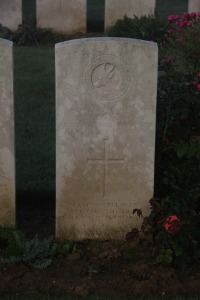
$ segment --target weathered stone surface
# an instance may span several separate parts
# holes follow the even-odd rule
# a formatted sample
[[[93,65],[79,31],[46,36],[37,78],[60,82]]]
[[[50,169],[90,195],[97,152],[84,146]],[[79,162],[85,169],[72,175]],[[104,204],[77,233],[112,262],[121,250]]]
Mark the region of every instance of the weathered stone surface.
[[[149,205],[148,200],[152,197],[154,180],[154,157],[157,75],[157,47],[155,43],[123,38],[93,38],[76,40],[57,44],[55,49],[56,53],[56,156],[57,163],[56,170],[56,208],[57,220],[56,229],[58,238],[81,239],[87,238],[106,239],[121,239],[132,227],[140,225],[141,220],[136,216],[132,214],[134,208],[141,208],[145,216],[149,213]]]
[[[37,10],[37,26],[43,28],[51,28],[61,33],[69,33],[86,32],[86,17],[87,13],[86,8],[87,5],[86,0],[36,0]]]
[[[189,10],[188,8],[189,12],[200,12],[200,0],[189,0],[188,4],[189,6]]]
[[[138,18],[139,17],[146,15],[150,15],[154,14],[155,6],[155,0],[105,0],[105,31],[107,30],[115,24],[118,19],[122,19],[125,15],[130,18],[133,18],[135,14]]]
[[[14,135],[14,120],[13,87],[13,63],[12,46],[12,42],[0,39],[0,226],[15,226],[15,172]]]
[[[7,27],[12,30],[16,30],[18,27],[18,25],[22,24],[22,0],[0,0],[0,24]]]

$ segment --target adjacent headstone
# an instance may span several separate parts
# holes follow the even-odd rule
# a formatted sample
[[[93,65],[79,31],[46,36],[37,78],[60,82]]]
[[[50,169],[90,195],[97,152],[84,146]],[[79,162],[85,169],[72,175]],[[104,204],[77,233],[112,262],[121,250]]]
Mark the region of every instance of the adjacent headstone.
[[[17,30],[18,27],[21,23],[22,25],[22,0],[0,0],[0,24],[3,26],[7,27],[11,30]]]
[[[12,46],[12,42],[6,40],[0,39],[0,226],[15,226],[15,165],[14,134],[14,114],[13,91],[13,61]]]
[[[140,17],[146,15],[150,15],[154,14],[155,6],[155,0],[105,0],[105,31],[106,31],[116,23],[118,19],[122,19],[125,15],[130,18],[132,18],[135,16]]]
[[[87,5],[86,0],[36,0],[37,12],[37,26],[43,28],[51,28],[56,31],[62,33],[70,34],[80,32],[86,32],[86,17],[87,13],[86,9]]]
[[[189,0],[188,6],[189,4],[189,9],[188,9],[190,13],[193,12],[200,12],[200,0]]]
[[[134,208],[142,209],[144,215],[149,214],[149,204],[148,200],[152,197],[154,181],[154,156],[156,105],[157,75],[157,63],[158,51],[155,43],[123,38],[90,38],[56,44],[56,137],[56,158],[57,162],[56,171],[56,233],[58,239],[83,239],[87,238],[104,239],[122,239],[127,232],[135,226],[140,226],[141,219],[132,214]]]

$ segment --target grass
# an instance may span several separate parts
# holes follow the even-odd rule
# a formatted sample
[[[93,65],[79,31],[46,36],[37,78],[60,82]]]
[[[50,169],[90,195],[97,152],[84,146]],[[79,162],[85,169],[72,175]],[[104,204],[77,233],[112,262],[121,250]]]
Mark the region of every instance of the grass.
[[[32,24],[35,24],[36,22],[36,0],[22,0],[23,17],[24,20],[28,20],[31,21]]]
[[[31,198],[52,197],[55,190],[55,107],[55,91],[54,68],[54,51],[52,48],[18,47],[14,47],[15,97],[15,110],[16,130],[15,134],[16,138],[16,173],[17,193],[18,197],[30,199]]]
[[[107,0],[88,0],[87,3],[87,18],[88,22],[87,23],[87,27],[88,31],[104,31],[104,19],[105,1]]]

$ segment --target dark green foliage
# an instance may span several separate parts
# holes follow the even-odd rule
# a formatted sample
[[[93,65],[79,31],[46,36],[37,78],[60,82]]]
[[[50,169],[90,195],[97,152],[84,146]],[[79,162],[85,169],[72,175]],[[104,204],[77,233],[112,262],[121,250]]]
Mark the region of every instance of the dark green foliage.
[[[35,27],[31,25],[27,24],[23,24],[18,27],[18,30],[13,33],[13,42],[18,45],[31,44],[39,45],[38,44],[38,42],[36,34],[37,32]]]
[[[90,275],[88,276],[94,276],[98,274],[99,272],[98,268],[95,266],[89,266],[88,271],[87,269],[87,273]]]
[[[55,253],[56,249],[56,244],[52,244],[52,237],[48,239],[44,239],[44,241],[39,240],[37,234],[33,239],[29,240],[26,240],[22,239],[20,234],[18,232],[14,232],[14,235],[16,243],[21,252],[19,255],[13,255],[8,258],[1,258],[0,262],[6,264],[22,262],[34,268],[39,269],[43,269],[50,265],[52,262],[52,258]]]
[[[168,27],[168,25],[165,19],[162,19],[158,17],[150,16],[144,16],[140,18],[136,17],[132,18],[128,18],[126,15],[123,20],[118,20],[114,26],[108,31],[108,36],[123,37],[132,38],[151,41],[158,42],[162,41],[163,40],[163,36],[166,31]]]
[[[57,244],[56,253],[58,255],[69,255],[67,254],[71,253],[74,248],[74,242],[69,240],[65,240],[63,243]]]
[[[200,26],[199,18],[194,14],[185,14],[181,17],[173,16],[168,22],[152,17],[147,17],[130,19],[126,17],[122,21],[118,21],[109,33],[109,36],[127,37],[155,41],[159,43],[159,65],[157,111],[156,153],[155,180],[155,197],[152,203],[152,211],[148,220],[156,244],[159,250],[156,262],[166,265],[172,265],[177,268],[183,269],[192,263],[200,260],[200,235],[199,231],[200,221],[200,183],[199,179],[200,169],[200,54],[198,50],[200,46],[199,34]],[[171,223],[166,222],[171,215],[177,220]],[[142,230],[143,232],[146,225],[143,225]]]
[[[0,253],[5,257],[7,257],[19,255],[22,253],[16,241],[14,234],[17,231],[13,228],[10,228],[0,227]],[[18,235],[20,236],[21,240],[25,241],[25,237],[22,233],[18,231]]]
[[[54,32],[50,29],[46,28],[42,28],[36,27],[31,24],[23,24],[18,27],[18,30],[13,33],[13,35],[12,39],[15,44],[20,45],[30,45],[34,44],[34,45],[38,46],[41,44],[51,44],[65,40],[66,40],[66,36],[65,35],[61,35]]]
[[[158,98],[160,102],[166,103],[158,109],[158,120],[162,125],[157,134],[156,177],[155,193],[160,200],[152,208],[152,212],[151,216],[156,223],[167,216],[174,215],[178,216],[181,221],[185,223],[181,231],[174,236],[165,232],[164,227],[157,232],[156,239],[158,245],[165,245],[164,249],[170,249],[174,251],[171,254],[172,261],[175,266],[184,267],[193,260],[200,257],[200,236],[199,232],[200,218],[200,184],[199,180],[200,168],[200,106],[199,97],[189,83],[192,78],[185,76],[180,77],[176,73],[169,75],[169,72],[165,77],[159,80]],[[174,255],[176,248],[181,249],[182,252],[179,251],[179,255]]]
[[[154,235],[155,241],[160,249],[157,262],[183,269],[192,263],[200,260],[200,183],[199,179],[200,169],[200,92],[192,83],[196,75],[197,71],[200,71],[200,53],[196,51],[196,45],[200,46],[200,42],[195,34],[199,29],[199,23],[194,23],[192,27],[188,26],[169,37],[166,46],[161,47],[160,52],[160,74],[158,84],[157,134],[155,195],[157,199],[152,203],[152,212],[150,217],[154,225]],[[172,233],[167,226],[165,229],[166,219],[168,216],[178,216],[178,222],[172,224]],[[183,34],[187,38],[180,43],[179,39]],[[194,63],[193,57],[197,58]],[[168,59],[174,57],[173,61]]]
[[[10,40],[12,40],[13,34],[8,28],[3,26],[0,24],[0,38]]]

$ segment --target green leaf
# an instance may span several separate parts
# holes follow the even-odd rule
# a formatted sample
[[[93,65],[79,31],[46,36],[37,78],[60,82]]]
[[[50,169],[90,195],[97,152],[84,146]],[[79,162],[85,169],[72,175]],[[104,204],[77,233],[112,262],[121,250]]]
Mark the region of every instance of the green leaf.
[[[165,260],[164,259],[165,256],[161,254],[159,255],[158,255],[156,259],[156,263],[161,263]]]
[[[165,252],[167,256],[172,255],[173,251],[171,249],[167,249]]]
[[[170,255],[164,257],[164,262],[170,265],[172,263],[173,259],[174,258]]]
[[[175,148],[178,158],[181,158],[188,153],[188,145],[185,143],[181,141],[179,143],[175,144]]]

